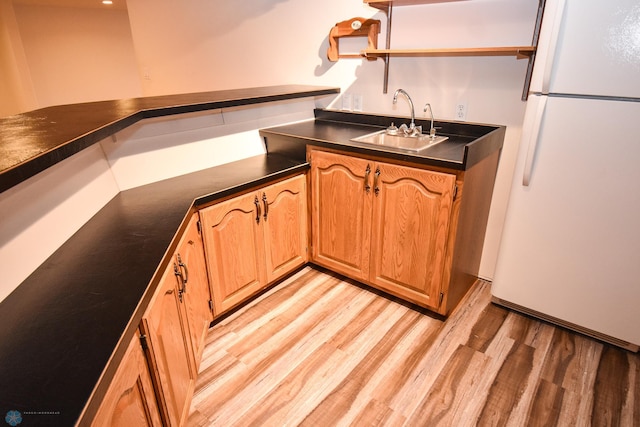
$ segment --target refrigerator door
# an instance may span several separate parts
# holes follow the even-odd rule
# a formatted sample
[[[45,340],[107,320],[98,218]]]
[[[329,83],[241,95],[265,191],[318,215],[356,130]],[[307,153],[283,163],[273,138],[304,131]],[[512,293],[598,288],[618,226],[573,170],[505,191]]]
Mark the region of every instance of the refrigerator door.
[[[539,129],[524,129],[523,136],[532,133],[538,138],[529,138],[529,143],[537,143],[531,154],[525,137],[520,147],[492,290],[494,296],[511,303],[633,344],[640,344],[640,229],[640,168],[638,162],[640,158],[640,102],[628,102],[548,97]],[[530,96],[524,126],[534,126],[545,96]],[[527,155],[533,156],[528,185],[523,185]]]
[[[531,87],[531,92],[542,93],[551,93],[640,98],[640,2],[636,0],[547,0]]]

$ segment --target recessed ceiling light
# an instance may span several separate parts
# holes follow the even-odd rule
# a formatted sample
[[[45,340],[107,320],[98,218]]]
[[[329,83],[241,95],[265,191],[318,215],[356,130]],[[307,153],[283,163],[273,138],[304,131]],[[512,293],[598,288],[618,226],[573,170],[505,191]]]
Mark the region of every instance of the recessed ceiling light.
[[[106,5],[112,5],[113,3],[113,1],[111,0],[102,0],[102,3]]]

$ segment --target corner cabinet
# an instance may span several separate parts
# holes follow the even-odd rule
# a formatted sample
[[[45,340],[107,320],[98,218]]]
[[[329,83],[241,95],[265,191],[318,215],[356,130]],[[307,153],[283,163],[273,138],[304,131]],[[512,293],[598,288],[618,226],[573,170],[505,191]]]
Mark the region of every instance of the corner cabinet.
[[[192,361],[197,373],[204,348],[205,337],[213,319],[211,290],[210,290],[199,215],[194,213],[181,239],[174,257],[174,262],[178,268],[179,275],[174,275],[182,293],[186,321],[189,327],[189,341],[191,348]]]
[[[212,318],[209,308],[210,297],[203,252],[198,229],[198,215],[194,214],[190,220],[188,227],[181,239],[168,267],[165,271],[147,310],[143,316],[141,323],[141,328],[159,402],[160,409],[165,425],[174,426],[184,425],[188,415],[191,400],[194,390],[198,364],[204,340],[204,335]]]
[[[140,341],[139,334],[136,334],[131,341],[92,423],[91,427],[121,427],[140,426],[161,427],[162,424],[154,390],[146,359]]]
[[[314,261],[334,270],[436,311],[440,308],[441,293],[456,185],[455,175],[380,162],[338,154],[312,150],[309,155],[312,166],[312,255]]]
[[[306,175],[301,175],[273,184],[200,210],[203,228],[205,247],[213,296],[214,315],[219,315],[249,298],[273,282],[307,261],[307,242]]]
[[[186,424],[205,341],[205,336],[214,317],[239,304],[308,261],[307,175],[303,173],[208,207],[191,215],[177,245],[142,317],[138,330],[128,347],[92,421],[92,426],[182,426]]]

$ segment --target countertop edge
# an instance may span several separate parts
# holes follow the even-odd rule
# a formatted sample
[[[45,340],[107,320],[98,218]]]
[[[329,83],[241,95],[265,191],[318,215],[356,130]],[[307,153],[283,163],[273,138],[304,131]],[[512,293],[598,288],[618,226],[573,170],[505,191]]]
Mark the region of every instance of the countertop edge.
[[[361,155],[371,155],[397,161],[410,162],[425,166],[442,168],[458,171],[468,170],[492,152],[502,148],[506,126],[467,122],[435,122],[441,133],[459,139],[469,141],[460,152],[457,158],[442,156],[442,152],[424,150],[422,153],[413,153],[409,151],[351,141],[346,135],[355,133],[357,128],[362,128],[362,134],[386,128],[393,121],[398,123],[406,119],[400,116],[389,116],[370,113],[356,113],[324,109],[314,109],[315,118],[304,122],[261,129],[260,134],[265,140],[268,152],[283,154],[293,158],[302,159],[306,156],[303,145],[324,147]],[[429,127],[430,123],[423,119],[416,119],[416,124]],[[328,127],[341,130],[325,134],[322,130]],[[314,123],[300,132],[301,123]],[[317,129],[317,123],[322,123],[321,131]],[[306,144],[295,144],[301,140]]]

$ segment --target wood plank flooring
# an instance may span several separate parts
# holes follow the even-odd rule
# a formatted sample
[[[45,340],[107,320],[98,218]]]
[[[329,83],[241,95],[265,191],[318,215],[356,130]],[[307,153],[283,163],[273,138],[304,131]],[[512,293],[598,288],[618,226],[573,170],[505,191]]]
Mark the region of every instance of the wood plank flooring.
[[[188,422],[189,426],[601,426],[640,426],[640,356],[510,311],[490,303],[490,284],[479,280],[453,314],[444,322],[357,286],[336,276],[307,267],[253,302],[214,326],[209,332]]]

